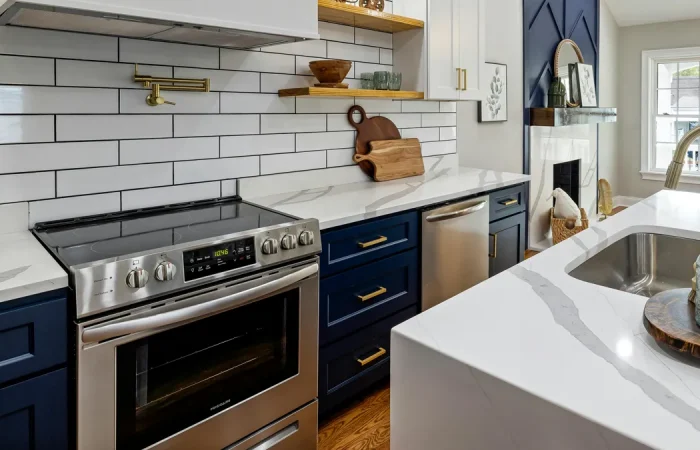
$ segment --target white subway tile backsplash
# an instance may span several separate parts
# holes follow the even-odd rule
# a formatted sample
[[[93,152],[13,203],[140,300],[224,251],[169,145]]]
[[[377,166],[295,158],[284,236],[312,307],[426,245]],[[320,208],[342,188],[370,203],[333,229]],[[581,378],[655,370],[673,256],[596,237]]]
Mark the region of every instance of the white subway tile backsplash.
[[[273,53],[319,57],[326,58],[326,42],[323,40],[305,40],[307,41],[302,41],[277,45],[264,47],[262,48],[262,52]]]
[[[386,0],[388,1],[385,1],[385,5],[384,12],[387,13],[392,14],[393,12],[393,3],[394,2]]]
[[[379,48],[375,47],[371,47],[335,42],[328,42],[328,58],[341,59],[355,61],[360,61],[372,63],[379,63]],[[356,73],[360,73],[356,67]]]
[[[346,131],[342,132],[308,133],[300,133],[296,134],[296,152],[333,149],[348,148],[353,146],[355,142],[355,133],[351,131]]]
[[[440,112],[445,113],[456,113],[457,111],[457,103],[455,102],[440,102]]]
[[[29,228],[29,214],[28,209],[29,207],[27,202],[17,202],[19,203],[0,204],[0,234],[12,233],[16,232],[25,231]]]
[[[291,55],[282,55],[251,51],[221,49],[221,69],[237,70],[259,72],[278,73],[295,74],[295,57]]]
[[[380,64],[391,65],[393,64],[393,51],[388,49],[382,49],[384,48],[380,49]]]
[[[87,61],[63,60],[58,59],[56,63],[56,85],[61,86],[95,87],[106,88],[142,88],[142,84],[134,82],[134,64],[128,64]],[[172,67],[144,65],[139,65],[139,73],[161,77],[173,77]]]
[[[437,113],[440,112],[440,102],[418,101],[403,101],[402,112],[419,113],[428,113],[433,112]]]
[[[358,167],[340,167],[293,173],[287,173],[248,178],[238,179],[239,195],[244,196],[266,196],[289,192],[291,186],[295,190],[310,190],[305,194],[311,197],[321,194],[327,190],[327,186],[354,183],[368,180],[367,176]]]
[[[174,137],[181,137],[214,136],[233,135],[259,134],[260,130],[260,118],[258,114],[248,115],[229,115],[220,114],[218,115],[174,115]]]
[[[103,142],[49,143],[41,144],[30,144],[4,145],[0,146],[0,173],[32,172],[74,168],[109,166],[118,164],[118,143],[114,141],[105,141]]]
[[[390,120],[395,124],[397,128],[417,128],[421,127],[421,114],[380,114]]]
[[[355,31],[353,27],[337,24],[325,22],[319,22],[319,33],[322,40],[337,41],[348,43],[354,43],[354,35]]]
[[[13,56],[0,56],[0,84],[48,85],[54,85],[54,62],[52,59],[40,58],[32,58]]]
[[[50,142],[54,141],[54,116],[51,115],[47,116],[0,116],[0,144],[22,143],[43,142]]]
[[[216,198],[220,197],[220,182],[211,182],[163,187],[128,191],[122,192],[121,209],[126,210],[145,208],[169,204],[181,203]]]
[[[181,68],[177,67],[173,69],[175,78],[210,78],[211,91],[234,92],[260,92],[260,73],[224,70],[201,69],[191,68]]]
[[[385,65],[357,62],[355,65],[355,69],[358,74],[371,72],[382,71],[387,71],[391,72],[393,68],[391,65]]]
[[[168,104],[156,107],[148,105],[145,100],[148,94],[147,91],[127,89],[123,89],[119,91],[119,112],[122,114],[218,114],[220,110],[219,101],[220,97],[218,92],[161,92],[162,97],[169,101],[174,102],[175,105]]]
[[[295,113],[295,101],[294,97],[288,97],[282,98],[277,94],[245,93],[221,93],[221,113]]]
[[[219,137],[203,137],[201,138],[148,139],[142,140],[129,140],[120,142],[120,163],[123,165],[173,161],[219,158]]]
[[[232,157],[295,152],[295,134],[272,134],[269,135],[230,136],[221,137],[220,152],[220,157]]]
[[[58,141],[80,141],[126,139],[157,138],[172,137],[172,116],[152,115],[83,115],[71,116],[56,116],[56,132]]]
[[[384,48],[389,49],[393,48],[393,34],[365,29],[361,28],[357,28],[355,32],[355,44],[358,44]]]
[[[309,152],[289,154],[282,154],[261,156],[261,175],[289,172],[293,172],[322,168],[326,167],[326,151],[318,151],[316,152]]]
[[[456,140],[450,141],[429,142],[422,144],[422,153],[423,157],[439,155],[451,154],[456,153]]]
[[[238,191],[238,184],[237,180],[223,180],[219,183],[221,183],[221,197],[225,197],[237,195]]]
[[[120,193],[115,192],[113,193],[81,196],[31,202],[29,205],[29,226],[33,227],[36,223],[85,216],[115,212],[120,210]]]
[[[206,160],[182,162],[176,162],[174,167],[175,177],[175,184],[180,184],[206,181],[219,180],[242,177],[256,176],[260,174],[260,163],[258,155],[236,158],[224,158],[213,160]]]
[[[119,45],[119,61],[124,62],[192,67],[219,69],[219,50],[218,48],[184,44],[120,38]]]
[[[121,166],[87,169],[69,170],[57,172],[57,197],[81,195],[169,185],[173,183],[173,163],[161,163],[159,164],[152,164]]]
[[[327,98],[305,97],[300,97],[296,99],[296,113],[340,113],[347,112],[354,104],[353,98]]]
[[[350,131],[355,129],[349,122],[347,114],[327,114],[327,131]],[[355,114],[354,117],[356,121],[359,121],[359,114]],[[368,118],[372,116],[372,114],[368,114]]]
[[[421,143],[440,140],[440,135],[439,128],[412,128],[408,129],[404,129],[400,130],[403,139],[415,138],[419,139]]]
[[[281,89],[301,88],[302,87],[313,86],[317,81],[315,77],[311,76],[284,75],[282,74],[269,74],[263,73],[261,76],[261,92],[274,93],[276,94]]]
[[[364,108],[367,113],[400,113],[402,108],[401,101],[392,100],[388,99],[370,99],[358,98],[356,103]]]
[[[288,115],[261,115],[261,134],[287,133],[304,132],[313,132],[326,131],[326,116],[321,114],[300,114]]]
[[[118,112],[118,91],[111,89],[75,88],[34,86],[0,86],[0,114],[110,114]]]
[[[0,26],[0,54],[49,57],[107,61],[118,61],[118,50],[117,38],[113,37],[71,33],[18,27]]]
[[[353,158],[355,152],[355,148],[348,148],[346,149],[336,149],[327,151],[327,167],[331,168],[332,167],[351,166],[355,165]]]
[[[29,173],[6,175],[0,175],[0,203],[21,202],[55,197],[55,185],[54,172],[36,172],[34,173]]]
[[[456,113],[438,113],[432,114],[428,113],[422,115],[422,119],[423,127],[441,127],[456,126]]]
[[[442,127],[444,128],[440,128],[440,140],[456,140],[457,138],[457,128],[455,127]]]

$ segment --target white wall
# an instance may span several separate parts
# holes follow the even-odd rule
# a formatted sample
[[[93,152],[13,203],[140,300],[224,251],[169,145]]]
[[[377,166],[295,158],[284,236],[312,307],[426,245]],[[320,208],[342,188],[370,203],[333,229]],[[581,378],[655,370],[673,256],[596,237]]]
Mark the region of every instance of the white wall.
[[[620,63],[619,96],[620,100],[618,113],[619,141],[621,151],[619,160],[620,168],[620,186],[618,194],[635,197],[647,197],[662,189],[664,182],[656,181],[642,180],[640,173],[641,165],[641,151],[643,143],[641,141],[641,55],[642,51],[649,50],[689,47],[697,47],[700,43],[700,20],[655,24],[621,28],[620,33],[619,59]],[[700,192],[700,185],[681,184],[678,189],[690,191]]]
[[[599,62],[600,66],[599,81],[599,105],[607,107],[619,107],[618,85],[620,65],[619,56],[620,29],[608,6],[606,1],[601,1],[600,24],[600,53]],[[620,151],[619,134],[620,126],[616,124],[601,124],[599,128],[599,149],[598,153],[599,165],[598,178],[603,178],[609,181],[614,192],[621,191],[620,172]]]
[[[523,172],[523,36],[522,0],[487,0],[486,25],[486,62],[508,64],[508,106],[509,114],[507,122],[478,124],[477,116],[477,102],[459,102],[457,110],[457,134],[460,165],[472,167],[518,173]]]

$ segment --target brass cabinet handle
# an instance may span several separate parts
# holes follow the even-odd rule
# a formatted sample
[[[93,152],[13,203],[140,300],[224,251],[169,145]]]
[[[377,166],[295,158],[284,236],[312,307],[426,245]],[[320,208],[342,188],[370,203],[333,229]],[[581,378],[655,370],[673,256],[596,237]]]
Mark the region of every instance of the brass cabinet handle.
[[[495,234],[490,234],[490,236],[494,238],[494,243],[493,247],[494,249],[493,253],[489,253],[488,257],[493,259],[497,258],[498,234],[498,233]]]
[[[356,295],[358,299],[359,299],[363,302],[367,301],[386,293],[387,289],[383,287],[379,286],[379,287],[376,291],[366,295],[365,296],[361,295]]]
[[[462,69],[464,80],[464,87],[461,89],[464,91],[466,91],[468,86],[467,73],[467,69]]]
[[[457,75],[458,83],[457,90],[462,90],[461,81],[461,68],[457,68]]]
[[[371,247],[382,243],[387,241],[389,239],[388,238],[384,236],[380,236],[380,237],[374,240],[367,242],[358,242],[358,246],[363,249]]]
[[[506,206],[511,206],[519,203],[520,202],[516,199],[512,199],[508,200],[499,202],[501,205]]]
[[[384,348],[380,347],[378,347],[378,352],[365,359],[356,359],[360,364],[363,367],[369,364],[387,353],[387,352]]]

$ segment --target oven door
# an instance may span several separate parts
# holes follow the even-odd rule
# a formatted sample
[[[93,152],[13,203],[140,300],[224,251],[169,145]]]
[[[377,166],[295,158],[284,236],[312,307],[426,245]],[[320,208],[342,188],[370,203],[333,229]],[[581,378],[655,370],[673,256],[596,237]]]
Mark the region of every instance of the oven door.
[[[109,318],[78,325],[77,386],[77,442],[79,450],[110,449],[223,449],[314,400],[317,394],[318,304],[318,264],[307,262],[247,278],[204,288],[188,294],[154,303],[126,313],[116,314]]]

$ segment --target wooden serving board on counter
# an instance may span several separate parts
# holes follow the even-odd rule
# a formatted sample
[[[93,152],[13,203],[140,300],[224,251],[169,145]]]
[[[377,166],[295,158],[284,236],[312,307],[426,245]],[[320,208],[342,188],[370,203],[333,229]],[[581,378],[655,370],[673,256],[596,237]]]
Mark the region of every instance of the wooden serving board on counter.
[[[402,138],[398,129],[392,121],[384,117],[377,116],[377,117],[368,118],[364,109],[360,106],[352,106],[348,112],[348,119],[351,125],[357,130],[356,145],[356,154],[364,155],[370,152],[370,142],[374,141],[391,140],[397,140]],[[358,163],[363,171],[370,177],[374,177],[374,167],[370,162],[361,160]],[[354,112],[360,113],[360,122],[354,121]]]
[[[371,164],[373,168],[373,177],[375,181],[386,181],[414,176],[423,175],[425,172],[420,143],[418,139],[395,139],[393,140],[373,141],[369,143],[370,149],[369,155],[357,154],[353,158],[356,163],[367,162]]]
[[[695,310],[696,306],[688,301],[689,289],[675,289],[660,293],[649,299],[645,307],[643,322],[648,333],[658,342],[676,351],[700,359],[700,329],[695,321]]]

